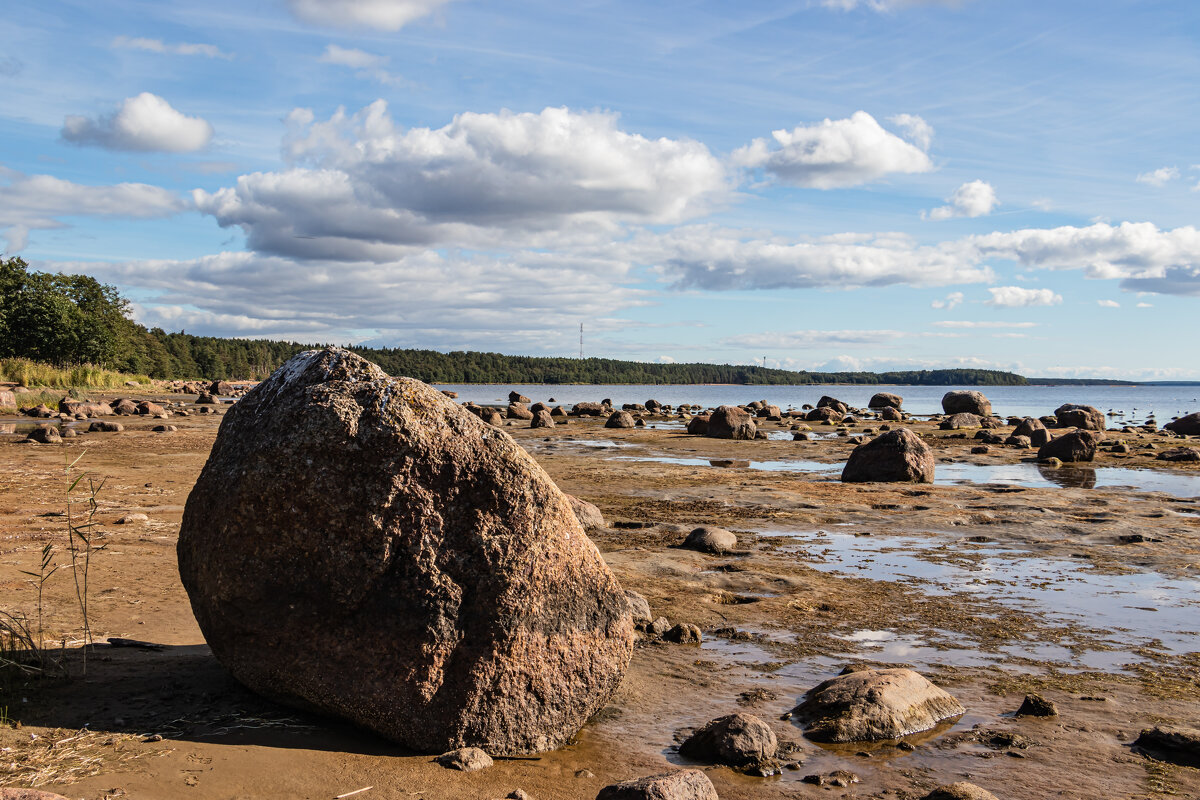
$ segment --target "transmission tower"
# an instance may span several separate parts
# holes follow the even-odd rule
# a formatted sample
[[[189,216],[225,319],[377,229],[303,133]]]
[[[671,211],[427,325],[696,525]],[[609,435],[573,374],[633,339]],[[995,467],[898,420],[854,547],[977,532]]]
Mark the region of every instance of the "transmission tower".
[[[579,358],[582,360],[584,357],[584,346],[583,342],[584,330],[584,326],[582,322],[580,325],[579,352]]]

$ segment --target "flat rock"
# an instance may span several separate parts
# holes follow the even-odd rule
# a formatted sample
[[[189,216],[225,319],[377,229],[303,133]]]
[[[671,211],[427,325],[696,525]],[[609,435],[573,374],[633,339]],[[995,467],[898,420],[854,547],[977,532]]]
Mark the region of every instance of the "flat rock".
[[[617,783],[605,787],[596,795],[596,800],[718,800],[717,793],[709,778],[699,770],[681,770]]]
[[[374,365],[344,349],[330,348],[299,353],[230,408],[184,510],[178,545],[180,574],[202,632],[217,659],[247,687],[280,701],[344,718],[417,751],[437,753],[472,745],[501,756],[550,750],[566,742],[606,702],[621,681],[632,653],[634,634],[627,599],[562,494],[537,463],[505,433],[488,426],[431,387],[408,378],[390,378]]]
[[[806,736],[818,742],[847,742],[895,739],[932,728],[942,721],[962,714],[966,711],[957,700],[913,670],[895,668],[891,669],[864,669],[837,676],[818,685],[808,692],[805,700],[791,712],[807,725]]]
[[[712,720],[696,731],[680,745],[680,754],[698,761],[740,767],[761,764],[774,758],[778,748],[777,737],[768,725],[758,717],[743,713],[737,713]]]

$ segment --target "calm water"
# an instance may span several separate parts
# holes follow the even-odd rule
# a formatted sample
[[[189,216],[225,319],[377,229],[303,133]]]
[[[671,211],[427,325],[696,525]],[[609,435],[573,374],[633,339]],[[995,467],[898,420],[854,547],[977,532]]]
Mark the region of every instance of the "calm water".
[[[1141,422],[1153,412],[1160,426],[1175,417],[1200,410],[1200,386],[1057,386],[931,387],[927,386],[873,387],[838,385],[782,386],[685,385],[463,385],[439,384],[437,388],[459,392],[459,400],[486,404],[506,403],[509,391],[515,390],[535,401],[554,399],[557,404],[566,405],[609,398],[618,406],[625,403],[642,403],[651,398],[673,406],[690,403],[708,407],[765,400],[784,409],[815,403],[824,395],[831,395],[855,407],[865,407],[875,391],[888,391],[904,397],[904,410],[917,414],[941,413],[940,400],[945,393],[954,389],[978,389],[991,400],[994,412],[1001,415],[1038,416],[1050,413],[1064,403],[1080,403],[1094,406],[1103,412],[1124,412],[1124,417],[1111,417],[1110,426],[1134,421]]]

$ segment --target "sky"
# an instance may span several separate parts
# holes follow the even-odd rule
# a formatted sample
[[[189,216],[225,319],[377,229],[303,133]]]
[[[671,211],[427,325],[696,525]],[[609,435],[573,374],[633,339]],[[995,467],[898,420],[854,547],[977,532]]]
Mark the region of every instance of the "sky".
[[[484,0],[7,0],[0,32],[0,249],[41,270],[86,273],[122,289],[143,325],[204,335],[562,356],[586,355],[661,362],[763,363],[787,369],[866,370],[980,367],[1038,376],[1200,380],[1191,345],[1200,327],[1200,4],[1190,0],[757,0],[753,3]]]

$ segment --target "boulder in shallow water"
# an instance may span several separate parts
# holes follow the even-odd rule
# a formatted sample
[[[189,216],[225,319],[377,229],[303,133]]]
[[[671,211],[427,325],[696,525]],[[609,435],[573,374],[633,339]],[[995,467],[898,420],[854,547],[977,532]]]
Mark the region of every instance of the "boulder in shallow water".
[[[882,392],[878,392],[871,397],[868,403],[868,408],[875,409],[893,408],[899,410],[902,405],[902,397],[893,393]]]
[[[895,668],[891,669],[864,669],[837,676],[809,690],[804,701],[791,713],[806,724],[806,736],[818,742],[852,742],[894,739],[931,729],[941,722],[965,713],[963,706],[950,695],[911,669]]]
[[[345,349],[329,348],[298,354],[230,409],[185,508],[178,546],[180,574],[198,623],[216,658],[248,687],[284,702],[345,718],[417,751],[437,753],[472,745],[500,755],[544,751],[563,744],[607,701],[622,679],[633,649],[633,625],[625,595],[575,517],[569,502],[535,461],[502,431],[491,428],[427,385],[407,378],[389,378],[379,368]]]
[[[991,403],[982,392],[971,390],[957,390],[946,393],[942,399],[942,406],[945,414],[968,413],[980,416],[990,416],[992,412]]]
[[[841,474],[842,482],[903,482],[932,483],[934,479],[935,460],[931,448],[918,437],[906,428],[896,428],[854,448]]]
[[[1037,456],[1039,460],[1056,458],[1065,463],[1076,462],[1089,462],[1094,460],[1098,443],[1103,439],[1102,435],[1095,432],[1084,430],[1077,430],[1053,439],[1039,448]]]
[[[1064,404],[1054,411],[1057,422],[1057,426],[1063,428],[1073,427],[1083,430],[1106,431],[1106,421],[1102,412],[1091,406],[1075,404]]]
[[[736,767],[745,767],[764,763],[774,758],[778,748],[777,736],[762,719],[746,713],[737,713],[712,720],[697,730],[682,743],[679,750],[680,754],[693,760]]]
[[[1200,412],[1196,412],[1179,418],[1163,426],[1164,429],[1183,435],[1200,435]]]

